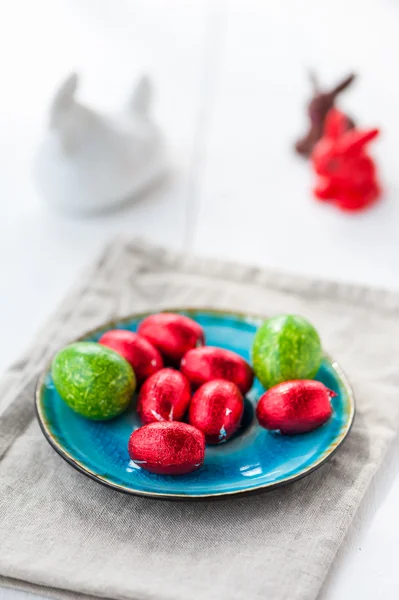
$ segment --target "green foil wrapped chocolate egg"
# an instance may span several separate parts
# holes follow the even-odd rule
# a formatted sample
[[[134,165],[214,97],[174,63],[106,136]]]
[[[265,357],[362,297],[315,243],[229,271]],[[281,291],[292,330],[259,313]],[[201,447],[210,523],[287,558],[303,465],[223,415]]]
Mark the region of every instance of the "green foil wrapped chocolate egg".
[[[320,366],[322,358],[322,349],[319,336],[315,328],[305,319],[299,316],[291,315],[280,315],[265,321],[258,329],[255,336],[252,349],[252,357],[254,372],[264,387],[269,388],[282,382],[298,379],[310,379],[314,378]]]
[[[130,403],[136,387],[136,379],[132,367],[124,358],[112,350],[106,347],[93,342],[77,342],[62,349],[55,357],[52,364],[52,377],[57,391],[69,407],[79,414],[87,418],[95,420],[108,420],[122,413]]]

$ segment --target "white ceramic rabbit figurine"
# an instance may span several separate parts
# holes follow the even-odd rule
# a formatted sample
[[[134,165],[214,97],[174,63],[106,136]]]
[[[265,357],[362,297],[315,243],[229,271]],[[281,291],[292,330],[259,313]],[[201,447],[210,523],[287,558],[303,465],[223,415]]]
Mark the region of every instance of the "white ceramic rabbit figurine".
[[[37,180],[40,190],[48,203],[68,212],[87,214],[108,210],[119,204],[134,198],[166,173],[167,165],[164,141],[158,128],[149,117],[151,86],[148,78],[142,78],[137,85],[127,108],[121,113],[111,116],[102,115],[74,100],[79,77],[72,73],[60,87],[51,105],[49,129],[39,149],[35,167]]]

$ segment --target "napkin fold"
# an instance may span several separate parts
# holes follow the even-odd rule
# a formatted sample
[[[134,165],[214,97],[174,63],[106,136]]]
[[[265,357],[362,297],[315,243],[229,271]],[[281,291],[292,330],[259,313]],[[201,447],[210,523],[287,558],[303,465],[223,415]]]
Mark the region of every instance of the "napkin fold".
[[[120,600],[312,600],[316,597],[366,489],[397,429],[399,417],[399,374],[395,360],[399,352],[399,296],[393,293],[299,277],[221,261],[200,259],[161,249],[140,241],[117,240],[109,245],[37,336],[29,352],[11,367],[0,382],[0,585],[24,589],[62,600],[77,598],[110,598]],[[222,308],[259,314],[298,313],[311,320],[321,334],[324,348],[342,365],[354,388],[358,409],[352,431],[340,450],[321,468],[298,482],[260,495],[212,501],[178,503],[124,495],[100,485],[72,469],[46,442],[33,415],[33,391],[38,373],[58,348],[82,333],[110,319],[141,311],[183,307]]]

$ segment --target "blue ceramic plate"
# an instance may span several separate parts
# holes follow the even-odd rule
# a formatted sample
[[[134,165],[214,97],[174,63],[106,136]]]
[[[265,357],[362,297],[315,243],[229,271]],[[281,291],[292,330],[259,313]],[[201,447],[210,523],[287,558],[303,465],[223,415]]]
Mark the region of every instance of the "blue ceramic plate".
[[[219,446],[207,447],[204,465],[196,472],[182,476],[160,476],[146,472],[129,460],[127,449],[129,436],[140,424],[133,405],[125,414],[109,422],[92,422],[77,415],[64,403],[56,391],[48,368],[39,379],[36,394],[36,408],[40,425],[47,440],[62,457],[78,470],[105,485],[127,493],[174,499],[216,497],[265,490],[291,482],[308,474],[328,459],[344,440],[350,429],[354,415],[354,399],[350,385],[338,365],[326,356],[316,378],[338,394],[333,399],[333,416],[325,425],[312,432],[291,437],[269,432],[259,427],[254,414],[255,404],[264,390],[257,380],[247,397],[241,428],[231,440]],[[262,319],[252,316],[207,310],[179,310],[174,312],[188,315],[202,325],[205,331],[207,343],[233,350],[249,361],[253,336]],[[86,335],[82,339],[97,341],[106,330],[113,328],[136,330],[140,321],[146,315],[140,314],[105,326]]]

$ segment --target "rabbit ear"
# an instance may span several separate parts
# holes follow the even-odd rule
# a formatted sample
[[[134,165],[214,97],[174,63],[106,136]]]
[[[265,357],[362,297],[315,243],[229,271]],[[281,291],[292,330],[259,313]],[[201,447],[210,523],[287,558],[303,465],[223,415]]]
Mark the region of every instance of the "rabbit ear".
[[[348,121],[346,116],[338,110],[333,108],[328,113],[325,121],[324,130],[324,135],[332,139],[336,139],[340,138],[343,133],[347,130],[348,126]]]
[[[51,120],[52,124],[56,123],[59,117],[68,110],[74,101],[74,95],[76,91],[78,83],[78,77],[76,73],[71,73],[58,89],[54,98],[50,110]]]
[[[340,141],[340,148],[343,153],[356,152],[360,150],[368,143],[379,135],[379,129],[371,129],[364,131],[359,131],[351,130],[346,133]]]
[[[130,99],[129,106],[130,110],[142,116],[148,116],[150,109],[151,102],[152,98],[152,85],[150,79],[146,76],[142,76],[136,86]]]
[[[333,96],[334,97],[340,93],[344,90],[352,83],[356,76],[354,73],[352,73],[337,85],[331,92]]]
[[[313,90],[314,93],[316,93],[320,91],[320,87],[318,79],[316,74],[315,71],[311,70],[309,70],[308,74]]]

